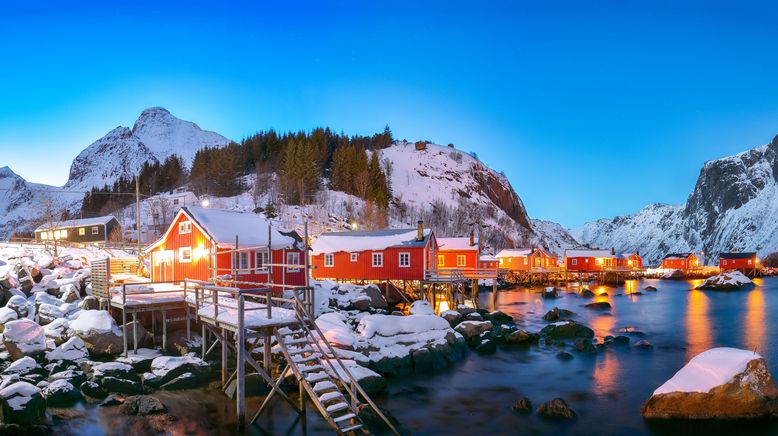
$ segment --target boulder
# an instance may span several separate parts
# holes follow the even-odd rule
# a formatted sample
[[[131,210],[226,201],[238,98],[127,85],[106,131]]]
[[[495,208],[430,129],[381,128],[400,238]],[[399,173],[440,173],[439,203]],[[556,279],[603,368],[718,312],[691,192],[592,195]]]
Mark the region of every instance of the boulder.
[[[201,359],[191,355],[185,356],[163,356],[155,358],[152,362],[150,368],[152,373],[161,378],[160,384],[163,385],[186,373],[190,373],[200,379],[206,378],[209,371],[209,365]]]
[[[556,398],[540,405],[537,411],[538,415],[544,418],[559,420],[570,420],[575,419],[576,415],[575,413],[562,398]]]
[[[629,345],[630,339],[628,336],[618,335],[613,338],[613,344],[616,345],[621,345],[621,346],[625,345]]]
[[[482,315],[480,313],[476,312],[472,312],[465,315],[465,319],[468,320],[479,321],[483,321],[484,319]]]
[[[250,397],[263,396],[268,394],[270,389],[268,385],[260,375],[256,373],[246,375],[244,388],[246,397]],[[237,390],[237,379],[232,379],[232,380],[224,391],[227,397],[233,400],[236,398]],[[144,384],[146,383],[144,377]]]
[[[128,380],[112,377],[105,377],[100,380],[101,387],[109,392],[130,395],[139,394],[143,392],[143,387],[139,382],[132,380]]]
[[[559,307],[555,307],[548,311],[543,317],[544,320],[551,322],[559,321],[561,319],[566,319],[570,318],[575,315],[572,311],[558,308]]]
[[[584,325],[571,320],[567,321],[561,321],[550,324],[545,327],[539,332],[540,336],[554,340],[559,339],[594,338],[594,331],[588,327]]]
[[[6,368],[4,372],[8,374],[16,374],[20,376],[24,376],[31,373],[41,373],[42,369],[32,357],[26,356],[17,360],[12,363]]]
[[[492,354],[496,352],[497,348],[497,342],[491,339],[484,339],[475,347],[475,351],[480,354]]]
[[[153,338],[151,335],[140,322],[136,321],[128,322],[126,328],[122,329],[127,336],[128,347],[134,348],[134,337],[135,331],[137,331],[138,337],[138,347],[148,348],[153,347]]]
[[[443,353],[433,351],[427,348],[421,348],[411,352],[415,372],[431,372],[443,369],[448,367],[449,363],[444,356]]]
[[[735,290],[753,287],[754,285],[753,281],[742,273],[738,271],[729,271],[706,279],[695,289],[716,290]]]
[[[102,399],[106,398],[107,394],[96,382],[90,381],[85,381],[80,385],[80,389],[83,395],[89,397],[98,399]]]
[[[46,353],[46,359],[49,361],[57,361],[62,360],[66,361],[77,362],[88,358],[89,354],[86,345],[82,339],[76,336],[71,338],[67,341],[53,350]]]
[[[635,348],[644,349],[651,349],[653,348],[653,344],[648,341],[644,340],[638,340],[634,345]]]
[[[440,316],[447,320],[453,329],[462,319],[462,314],[457,311],[451,310],[441,312]]]
[[[585,288],[581,291],[580,295],[585,298],[592,298],[595,296],[594,292],[593,292],[587,288]]]
[[[513,345],[527,344],[528,345],[537,341],[538,337],[536,334],[532,334],[527,332],[523,330],[518,330],[511,332],[504,336],[505,342],[506,344]]]
[[[107,407],[118,406],[124,403],[125,399],[123,396],[116,394],[107,395],[103,401],[99,403],[99,407]]]
[[[532,406],[531,402],[528,397],[523,397],[516,402],[513,406],[513,411],[525,414],[529,414],[532,410]]]
[[[126,415],[137,415],[142,416],[159,414],[163,414],[167,412],[167,407],[159,400],[155,397],[147,395],[140,395],[126,397],[120,408],[121,412]]]
[[[566,361],[572,360],[574,357],[571,353],[564,351],[559,351],[556,355],[556,356],[559,360]]]
[[[509,315],[499,310],[488,313],[488,318],[493,324],[497,325],[506,324],[510,324],[514,323],[514,319]]]
[[[595,302],[587,304],[584,307],[588,309],[597,310],[610,310],[612,307],[610,303],[606,301],[603,301],[599,302]]]
[[[652,395],[643,406],[642,411],[643,416],[648,419],[746,419],[775,417],[778,407],[778,391],[764,359],[753,351],[722,347],[710,349],[695,356],[670,379],[654,391]]]
[[[139,348],[136,353],[133,349],[129,351],[127,357],[122,356],[117,358],[116,361],[127,364],[132,366],[137,373],[143,373],[151,370],[151,364],[155,358],[162,356],[162,353],[157,349]]]
[[[68,329],[69,327],[69,321],[65,318],[57,318],[57,319],[44,326],[43,327],[46,338],[54,341],[55,345],[60,345],[67,341],[70,337]]]
[[[47,406],[60,407],[68,407],[79,401],[82,397],[81,392],[67,380],[60,379],[52,382],[42,390],[42,394],[46,400]]]
[[[80,293],[73,284],[62,286],[61,290],[63,290],[60,297],[61,300],[66,303],[72,303],[76,301],[80,298]]]
[[[192,333],[190,338],[187,337],[186,331],[182,330],[176,330],[172,332],[169,332],[166,344],[166,350],[168,353],[177,355],[184,356],[192,352],[200,352],[202,345],[202,338],[199,334]]]
[[[465,321],[458,324],[454,329],[463,336],[465,340],[469,341],[479,336],[486,331],[490,331],[493,327],[491,321]]]
[[[4,324],[10,321],[15,320],[19,318],[17,312],[10,308],[6,307],[0,307],[0,332],[4,331]]]
[[[103,310],[86,310],[81,312],[77,319],[70,322],[70,329],[83,340],[91,354],[96,355],[113,355],[118,354],[123,351],[123,343],[122,332],[108,312]]]
[[[2,400],[2,421],[7,424],[31,425],[45,415],[46,402],[41,393],[40,389],[33,385],[24,381],[20,381],[8,385],[0,390],[0,397]]]
[[[554,287],[546,287],[542,292],[541,296],[545,299],[554,299],[558,297],[558,292],[556,288]]]
[[[43,303],[38,308],[38,317],[41,325],[45,325],[50,323],[56,319],[62,318],[66,315],[60,310],[58,305]]]
[[[27,316],[30,312],[30,306],[27,300],[23,297],[18,295],[14,295],[7,302],[5,307],[14,310],[17,314],[19,318],[23,318]]]
[[[5,328],[3,334],[3,342],[12,360],[16,360],[26,356],[41,354],[47,350],[44,330],[38,324],[28,319],[19,319],[5,323]]]
[[[647,286],[643,288],[646,291],[653,292],[657,291],[657,288],[653,286]]]
[[[161,389],[166,390],[175,390],[192,389],[198,387],[202,384],[203,379],[195,376],[192,372],[186,372],[161,385]]]
[[[99,301],[96,297],[92,296],[88,296],[84,298],[80,304],[81,309],[86,310],[98,310],[99,308]]]
[[[72,369],[65,369],[67,370],[60,371],[53,373],[49,376],[49,381],[52,382],[58,380],[63,380],[67,381],[73,385],[78,386],[87,380],[87,376],[83,371]]]
[[[433,315],[435,314],[431,304],[428,301],[418,300],[412,303],[408,312],[412,315]]]
[[[138,377],[132,366],[125,363],[117,362],[107,362],[98,364],[92,367],[92,374],[95,379],[99,379],[107,377],[111,377],[129,380],[138,380]]]
[[[579,352],[588,353],[595,353],[596,350],[590,339],[581,339],[576,340],[574,344],[574,349]]]
[[[662,274],[661,278],[663,279],[676,280],[681,280],[685,279],[685,274],[682,270],[674,269],[675,270],[667,271]]]

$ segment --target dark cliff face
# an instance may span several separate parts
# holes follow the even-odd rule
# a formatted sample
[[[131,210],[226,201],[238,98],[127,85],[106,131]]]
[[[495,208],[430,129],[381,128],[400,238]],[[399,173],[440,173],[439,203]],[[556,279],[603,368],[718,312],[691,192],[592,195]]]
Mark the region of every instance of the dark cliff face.
[[[683,233],[691,245],[701,246],[707,250],[722,243],[717,239],[722,225],[721,219],[726,211],[738,209],[756,197],[767,185],[778,178],[778,164],[776,160],[778,145],[778,136],[768,146],[756,148],[734,156],[708,162],[703,166],[694,189],[688,199],[683,211],[684,225]]]
[[[502,180],[490,171],[483,167],[477,167],[473,169],[474,179],[478,182],[484,193],[492,202],[520,225],[527,229],[531,229],[530,221],[523,203],[511,186],[507,179]]]

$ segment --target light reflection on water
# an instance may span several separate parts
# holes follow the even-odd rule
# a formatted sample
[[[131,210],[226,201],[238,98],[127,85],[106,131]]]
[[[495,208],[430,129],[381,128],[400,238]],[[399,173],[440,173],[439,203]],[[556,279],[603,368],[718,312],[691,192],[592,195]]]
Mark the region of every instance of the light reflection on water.
[[[540,299],[540,288],[500,291],[495,300],[497,308],[513,316],[520,328],[536,333],[547,323],[541,319],[544,313],[554,307],[573,310],[576,320],[591,327],[598,338],[616,334],[619,328],[631,325],[646,337],[632,336],[632,342],[642,338],[654,344],[653,350],[640,350],[633,347],[613,347],[592,355],[576,353],[569,345],[563,349],[575,355],[571,362],[556,359],[557,347],[541,345],[524,348],[503,349],[492,355],[481,356],[473,353],[456,366],[439,372],[390,378],[388,391],[374,398],[379,405],[388,409],[412,434],[617,434],[639,435],[644,434],[694,434],[688,428],[681,430],[648,426],[640,417],[640,407],[653,391],[682,367],[692,356],[713,346],[730,346],[757,350],[764,355],[773,374],[778,374],[778,357],[773,313],[778,313],[778,278],[760,280],[754,289],[736,292],[692,291],[699,281],[631,281],[620,287],[590,287],[595,293],[608,292],[593,299],[585,299],[573,292],[562,292],[556,300]],[[219,394],[207,394],[197,391],[184,394],[164,394],[185,423],[195,423],[186,430],[196,434],[233,434],[234,404]],[[579,416],[574,423],[548,422],[535,416],[515,414],[510,407],[521,396],[528,396],[535,406],[556,397],[564,397]],[[295,416],[285,404],[278,402],[262,422],[266,432],[300,434],[300,426],[292,427]],[[123,430],[121,418],[103,409],[87,405],[85,422],[112,422],[101,429]],[[309,408],[307,434],[328,434],[326,424]],[[759,425],[742,432],[749,435],[778,434],[777,425]],[[593,311],[582,306],[593,301],[609,301],[614,308],[609,311]],[[731,428],[707,430],[707,434],[732,434]],[[487,306],[492,296],[483,292],[482,305]],[[647,285],[658,287],[658,292],[644,291]],[[78,423],[70,422],[65,428],[77,428]],[[644,295],[626,296],[641,291]],[[250,433],[263,433],[254,428]]]

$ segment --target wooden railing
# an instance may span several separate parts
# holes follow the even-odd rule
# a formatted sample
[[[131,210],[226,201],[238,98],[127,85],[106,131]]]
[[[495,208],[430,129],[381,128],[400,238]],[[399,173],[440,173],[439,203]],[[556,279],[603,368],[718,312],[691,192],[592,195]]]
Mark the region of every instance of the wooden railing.
[[[432,282],[450,282],[474,280],[485,279],[497,279],[499,270],[495,268],[491,269],[457,268],[442,268],[440,269],[434,269],[425,271],[425,280]]]

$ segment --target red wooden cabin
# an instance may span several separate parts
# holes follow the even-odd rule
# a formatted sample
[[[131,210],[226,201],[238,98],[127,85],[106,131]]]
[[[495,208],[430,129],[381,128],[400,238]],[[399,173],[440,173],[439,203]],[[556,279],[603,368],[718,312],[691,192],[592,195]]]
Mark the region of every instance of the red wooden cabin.
[[[216,278],[233,279],[245,282],[268,283],[268,268],[272,268],[272,283],[300,286],[305,286],[304,256],[301,238],[294,231],[282,232],[274,228],[271,237],[272,249],[268,255],[268,230],[270,223],[264,216],[250,212],[231,211],[190,206],[181,208],[164,235],[145,250],[151,257],[151,279],[155,282],[190,279],[210,281]],[[282,266],[268,266],[266,265],[299,264],[301,268],[286,268]],[[254,287],[244,284],[240,287]]]
[[[519,248],[517,249],[506,249],[502,250],[495,256],[499,262],[499,267],[513,271],[527,271],[539,268],[553,268],[557,267],[558,257],[540,248]]]
[[[617,259],[617,266],[622,269],[629,270],[642,270],[643,267],[642,262],[642,257],[637,253],[625,253],[620,255]]]
[[[568,271],[596,272],[599,271],[610,271],[618,268],[617,257],[614,250],[590,249],[575,249],[569,250],[565,249],[564,258],[565,265]]]
[[[479,269],[480,247],[479,241],[475,238],[472,232],[469,237],[457,238],[438,238],[437,269],[451,269],[474,270]]]
[[[727,270],[742,270],[742,271],[760,268],[757,253],[753,252],[729,252],[720,254],[719,266],[722,271]]]
[[[435,269],[438,244],[432,230],[423,228],[423,223],[419,222],[417,229],[400,229],[369,231],[331,232],[321,234],[311,245],[311,254],[312,276],[317,279],[326,279],[342,281],[373,281],[398,280],[419,281],[424,280],[426,271]]]
[[[685,271],[699,267],[700,265],[698,257],[693,253],[670,253],[663,258],[661,266],[665,269],[676,269]]]
[[[499,266],[499,261],[496,257],[489,255],[482,255],[479,260],[479,269],[490,270],[497,269]]]

